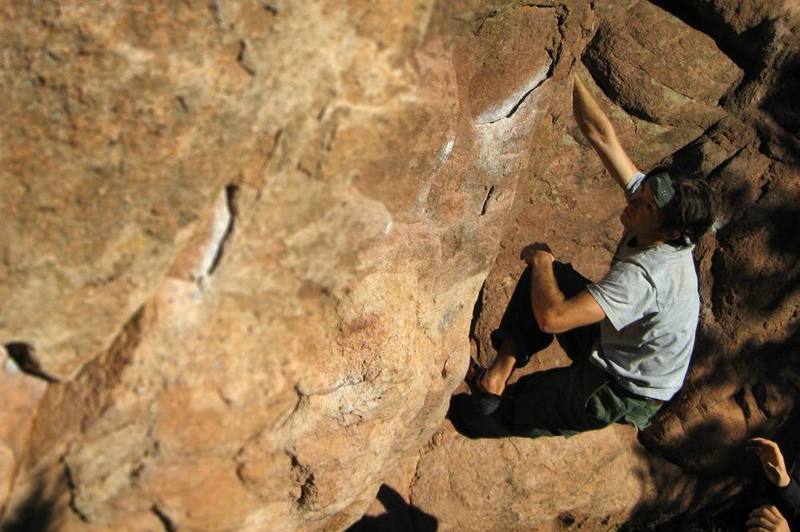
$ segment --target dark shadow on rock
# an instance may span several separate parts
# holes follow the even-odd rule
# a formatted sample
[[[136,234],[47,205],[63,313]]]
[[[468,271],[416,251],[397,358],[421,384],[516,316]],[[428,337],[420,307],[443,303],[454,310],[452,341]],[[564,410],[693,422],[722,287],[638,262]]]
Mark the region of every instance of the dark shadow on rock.
[[[800,279],[800,233],[796,229],[796,221],[800,219],[800,200],[797,187],[793,182],[796,174],[789,168],[781,165],[767,169],[754,162],[751,175],[748,159],[752,156],[745,153],[740,157],[741,148],[710,171],[707,178],[716,196],[718,226],[714,249],[698,249],[698,254],[710,254],[712,258],[710,277],[702,280],[712,287],[712,310],[717,320],[724,314],[736,313],[747,321],[764,321],[774,312],[796,297]],[[703,145],[711,141],[709,137],[702,137],[674,153],[671,159],[672,163],[682,167],[699,167],[705,155]],[[726,131],[726,125],[717,125],[720,129],[710,134],[723,136],[737,133],[735,129]]]
[[[688,524],[698,519],[699,514],[704,519],[719,512],[738,491],[739,485],[736,479],[729,474],[703,476],[693,475],[670,461],[662,458],[663,449],[656,449],[657,454],[652,454],[645,448],[637,448],[636,452],[642,454],[646,468],[636,472],[642,484],[655,486],[656,500],[641,500],[632,511],[629,520],[622,529],[630,532],[642,530],[690,530]],[[684,436],[688,446],[701,443],[706,435],[713,438],[724,435],[724,428],[716,420],[710,420],[701,426],[695,427]]]
[[[417,532],[435,532],[438,528],[438,519],[407,503],[398,492],[384,483],[378,491],[377,498],[383,505],[385,513],[378,516],[365,516],[349,528],[347,532],[369,532],[373,531],[390,532],[412,531]]]
[[[737,353],[726,353],[719,337],[705,333],[698,344],[703,366],[713,368],[701,378],[690,379],[682,392],[659,412],[652,426],[638,435],[643,448],[637,448],[647,466],[637,473],[643,485],[655,485],[656,500],[643,500],[635,507],[624,530],[629,532],[687,530],[742,530],[747,514],[753,509],[768,502],[763,473],[756,456],[745,448],[746,439],[753,436],[763,436],[777,441],[789,459],[794,458],[800,449],[800,436],[796,430],[800,412],[796,407],[798,391],[784,378],[788,368],[800,367],[800,326],[796,326],[786,340],[758,344],[749,342]],[[708,411],[708,417],[698,422],[684,418],[688,399],[720,386],[729,387],[733,384],[740,388],[732,398],[737,401],[740,412],[727,412],[727,416],[743,416],[746,434],[738,428],[728,426],[724,412]],[[678,417],[682,430],[678,437],[662,430]]]
[[[771,32],[770,20],[766,20],[760,24],[737,35],[733,30],[713,8],[704,6],[702,2],[676,2],[669,0],[650,0],[650,2],[679,19],[690,27],[707,35],[713,39],[721,51],[734,61],[749,77],[755,78],[759,69],[759,62],[769,44]]]
[[[761,110],[780,126],[780,130],[776,139],[788,153],[792,160],[786,162],[797,163],[800,159],[800,138],[798,134],[800,127],[800,106],[797,96],[800,91],[800,54],[796,54],[792,59],[788,60],[775,74],[760,105]]]
[[[671,532],[675,530],[721,532],[744,530],[744,525],[750,512],[761,505],[775,503],[770,499],[767,483],[755,453],[745,451],[744,445],[740,446],[741,456],[736,469],[729,471],[727,477],[678,477],[667,467],[648,456],[649,470],[640,472],[644,480],[645,476],[655,481],[659,495],[663,499],[672,500],[666,505],[663,500],[642,502],[635,508],[629,521],[620,528],[621,532]],[[800,436],[795,429],[800,420],[800,414],[796,410],[791,418],[773,434],[766,435],[778,442],[789,464],[793,463],[800,458]],[[658,517],[673,515],[665,520]],[[703,430],[714,430],[713,426]]]
[[[780,127],[769,127],[773,141],[781,145],[779,153],[772,153],[778,158],[794,162],[800,161],[800,140],[796,133],[800,127],[800,105],[796,96],[800,87],[800,54],[783,58],[774,51],[778,48],[775,36],[782,32],[775,17],[766,17],[756,25],[737,33],[712,6],[711,2],[676,2],[669,0],[649,0],[654,4],[680,19],[688,25],[714,39],[718,47],[744,71],[745,77],[739,88],[744,88],[752,81],[761,83],[765,70],[774,69],[774,74],[766,90],[757,103],[759,109]]]
[[[47,492],[45,485],[41,482],[31,493],[27,500],[11,512],[7,507],[6,512],[11,514],[6,516],[0,527],[1,532],[47,532],[54,529],[54,524],[56,516],[55,501]]]
[[[789,424],[787,419],[797,414],[798,392],[786,378],[787,369],[800,367],[800,326],[795,326],[786,340],[762,343],[747,342],[737,353],[726,353],[720,339],[705,333],[697,343],[698,361],[705,369],[703,377],[688,379],[684,389],[658,413],[651,427],[640,433],[639,440],[650,451],[665,458],[689,472],[715,481],[730,475],[748,475],[757,473],[757,465],[745,448],[742,434],[732,434],[730,427],[724,427],[709,411],[710,417],[701,422],[692,424],[683,419],[683,412],[689,409],[687,401],[699,394],[721,387],[739,389],[729,398],[736,401],[745,425],[751,434],[769,437]],[[679,417],[684,430],[678,441],[662,431],[662,423],[672,417]],[[765,429],[771,434],[761,434]]]
[[[469,338],[475,343],[476,351],[476,359],[480,361],[481,359],[481,343],[476,332],[479,319],[483,310],[483,302],[486,285],[485,280],[481,287],[474,305],[472,317],[469,331]]]

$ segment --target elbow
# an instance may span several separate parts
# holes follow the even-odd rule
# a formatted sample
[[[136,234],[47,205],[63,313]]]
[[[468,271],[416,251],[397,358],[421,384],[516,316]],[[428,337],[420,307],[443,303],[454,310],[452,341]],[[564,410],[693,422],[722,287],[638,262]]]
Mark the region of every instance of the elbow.
[[[541,312],[536,316],[539,327],[544,333],[555,334],[560,333],[565,331],[560,321],[558,313],[551,309]]]

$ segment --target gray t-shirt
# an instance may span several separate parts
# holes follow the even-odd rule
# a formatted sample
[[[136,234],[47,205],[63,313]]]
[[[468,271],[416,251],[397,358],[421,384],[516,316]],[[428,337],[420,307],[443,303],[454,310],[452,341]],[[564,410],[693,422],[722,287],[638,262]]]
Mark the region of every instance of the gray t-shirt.
[[[692,254],[693,246],[678,249],[668,244],[662,244],[641,248],[632,246],[630,242],[633,235],[625,233],[620,242],[607,275],[599,282],[588,285],[587,289],[604,311],[607,317],[601,323],[600,349],[592,353],[591,360],[616,377],[620,385],[633,393],[655,399],[668,400],[680,389],[687,371],[693,347],[700,306],[697,281]],[[641,185],[644,175],[637,173],[628,186],[627,194],[632,194]]]

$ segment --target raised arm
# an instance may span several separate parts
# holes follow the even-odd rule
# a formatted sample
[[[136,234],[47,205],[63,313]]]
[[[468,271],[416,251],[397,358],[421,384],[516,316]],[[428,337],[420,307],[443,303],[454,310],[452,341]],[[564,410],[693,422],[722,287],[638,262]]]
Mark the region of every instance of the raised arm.
[[[573,87],[573,113],[579,128],[584,136],[598,154],[604,166],[621,187],[625,190],[630,180],[638,170],[621,145],[610,121],[598,104],[577,76],[575,76]]]

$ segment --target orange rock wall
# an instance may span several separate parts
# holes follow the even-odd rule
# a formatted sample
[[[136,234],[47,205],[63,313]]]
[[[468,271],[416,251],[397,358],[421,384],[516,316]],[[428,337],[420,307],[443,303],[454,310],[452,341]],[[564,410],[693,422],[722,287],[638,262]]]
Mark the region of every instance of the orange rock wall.
[[[725,498],[739,489],[730,478],[709,484],[702,475],[727,472],[747,434],[778,430],[792,410],[799,380],[790,361],[797,339],[797,240],[788,228],[798,212],[797,116],[789,87],[797,65],[798,13],[789,0],[761,9],[731,10],[725,2],[695,2],[671,12],[646,1],[595,3],[582,1],[489,3],[481,0],[377,2],[239,1],[10,4],[0,7],[4,99],[0,193],[5,223],[0,224],[0,341],[6,348],[3,394],[7,429],[0,433],[0,492],[5,525],[73,530],[342,530],[362,517],[382,484],[390,483],[410,503],[448,528],[546,529],[580,523],[597,528],[628,520],[665,518]],[[623,202],[571,120],[570,76],[581,75],[609,112],[634,160],[644,169],[669,157],[710,178],[722,207],[716,229],[696,250],[704,304],[701,336],[688,386],[638,441],[630,428],[616,427],[566,440],[472,442],[457,436],[443,419],[450,396],[463,377],[470,353],[487,363],[493,355],[487,341],[520,272],[519,247],[541,239],[590,277],[602,276],[619,230],[615,217]],[[540,357],[537,368],[564,362],[553,349]],[[615,463],[613,485],[603,472]],[[756,36],[757,51],[742,43]]]

